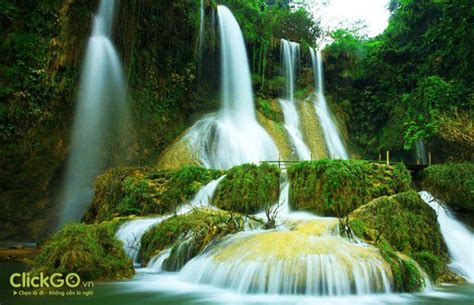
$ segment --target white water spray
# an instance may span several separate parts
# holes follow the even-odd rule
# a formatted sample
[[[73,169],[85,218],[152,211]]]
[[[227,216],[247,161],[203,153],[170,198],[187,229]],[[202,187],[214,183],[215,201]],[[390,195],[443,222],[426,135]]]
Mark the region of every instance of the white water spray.
[[[93,31],[89,40],[81,80],[78,101],[72,132],[72,141],[66,169],[61,199],[63,209],[60,222],[65,223],[78,220],[82,217],[93,196],[93,187],[94,179],[104,167],[104,159],[107,152],[106,137],[118,133],[126,123],[127,117],[127,92],[121,64],[110,37],[111,33],[115,1],[101,1],[98,12],[94,19]]]
[[[116,237],[123,242],[125,251],[133,261],[135,266],[139,266],[140,263],[138,254],[140,249],[142,236],[152,227],[171,217],[173,215],[167,215],[159,217],[134,220],[127,222],[120,226],[120,227],[116,234]],[[190,212],[193,208],[200,207],[208,207],[218,185],[223,179],[225,174],[217,179],[213,180],[200,189],[193,199],[189,204],[185,204],[177,211],[176,215],[181,215]],[[153,269],[158,270],[162,262],[167,258],[160,253],[161,259],[157,257],[152,258],[148,266]],[[169,252],[165,255],[169,256]]]
[[[222,107],[218,113],[206,116],[195,124],[185,138],[189,145],[191,150],[196,153],[197,159],[207,168],[227,169],[239,164],[259,162],[265,160],[276,160],[279,154],[277,148],[269,134],[260,126],[256,119],[249,65],[244,40],[239,25],[229,9],[225,6],[219,5],[217,9],[219,20],[219,29],[221,45],[221,93]]]
[[[292,42],[282,39],[281,42],[281,51],[286,80],[286,84],[283,99],[279,100],[284,116],[284,126],[288,134],[299,160],[311,160],[311,153],[304,141],[303,136],[300,130],[300,123],[298,113],[296,109],[294,95],[296,80],[296,72],[299,60],[300,52],[300,47],[298,43]]]
[[[331,158],[348,159],[348,155],[338,130],[331,116],[324,93],[323,63],[321,53],[311,48],[310,49],[312,60],[315,83],[316,91],[315,99],[314,103],[317,115],[318,115],[328,149]]]
[[[141,219],[130,221],[122,225],[116,233],[116,237],[123,242],[125,251],[130,258],[132,258],[134,265],[137,266],[140,264],[138,255],[141,244],[141,239],[144,234],[153,226],[168,218],[170,216],[166,216],[162,217],[145,219]]]
[[[416,141],[416,150],[417,162],[419,162],[424,165],[427,165],[428,163],[428,158],[427,156],[425,144],[423,140],[422,139],[418,139],[420,140]]]
[[[205,23],[204,25],[205,19],[204,0],[200,0],[200,22],[199,29],[198,44],[198,48],[199,56],[202,56],[204,43],[204,29]]]
[[[451,266],[453,270],[466,278],[469,282],[474,283],[474,235],[468,228],[455,218],[450,210],[439,202],[428,192],[423,191],[419,193],[422,199],[432,208],[436,211],[438,222],[452,261]]]

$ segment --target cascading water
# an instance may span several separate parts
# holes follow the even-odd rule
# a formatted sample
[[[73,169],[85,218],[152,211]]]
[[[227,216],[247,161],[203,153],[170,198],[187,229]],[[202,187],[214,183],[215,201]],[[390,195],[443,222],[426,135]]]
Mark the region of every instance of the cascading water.
[[[323,218],[319,220],[310,220],[294,230],[244,232],[237,234],[188,262],[180,272],[179,277],[188,282],[211,285],[229,289],[246,294],[288,294],[323,295],[339,295],[381,293],[388,293],[391,289],[391,273],[389,265],[383,261],[377,249],[369,246],[351,243],[338,235],[338,220],[331,225],[326,224],[327,220]]]
[[[196,195],[193,199],[191,203],[191,206],[196,207],[194,206],[208,207],[211,205],[210,202],[212,199],[216,189],[219,184],[225,177],[225,175],[224,175],[219,178],[214,180],[213,180],[204,187],[200,189]]]
[[[116,237],[123,242],[125,251],[129,257],[133,260],[135,266],[139,266],[139,260],[138,255],[141,243],[141,238],[148,229],[155,225],[159,223],[169,217],[166,216],[162,217],[145,219],[141,219],[130,221],[122,225],[116,233]]]
[[[297,155],[300,160],[311,160],[311,153],[304,141],[303,136],[300,130],[300,125],[298,113],[296,109],[294,97],[296,78],[296,69],[298,64],[300,51],[300,47],[298,43],[292,42],[282,39],[281,42],[281,50],[286,80],[286,84],[283,98],[279,100],[284,116],[284,125]]]
[[[436,211],[438,222],[452,261],[451,266],[453,270],[466,278],[469,282],[474,283],[474,235],[470,230],[454,217],[451,211],[439,202],[428,192],[423,191],[419,193],[422,199],[432,208]]]
[[[109,1],[101,1],[98,12],[94,19],[93,31],[89,40],[82,74],[77,107],[72,132],[72,141],[66,169],[62,193],[60,198],[63,209],[60,221],[62,223],[78,220],[83,216],[85,210],[93,195],[93,181],[103,167],[104,157],[107,148],[105,144],[107,136],[118,132],[125,125],[127,117],[127,93],[121,64],[110,37],[111,33],[115,1]]]
[[[200,23],[199,27],[198,46],[198,52],[199,56],[202,56],[203,52],[204,40],[204,21],[205,16],[204,5],[204,0],[200,0]]]
[[[393,277],[390,265],[382,257],[378,249],[362,242],[354,242],[341,236],[339,228],[339,219],[332,217],[321,217],[307,213],[290,212],[288,198],[289,183],[284,170],[280,179],[281,191],[278,206],[283,207],[278,221],[283,223],[273,230],[254,230],[241,232],[227,237],[219,242],[212,243],[206,250],[186,263],[178,273],[173,275],[174,280],[189,284],[206,285],[227,289],[241,294],[327,296],[365,295],[380,293],[391,293],[393,285]],[[164,218],[157,219],[138,220],[122,225],[117,235],[125,243],[127,252],[137,261],[137,236],[142,236],[145,231]],[[163,264],[170,257],[171,249],[166,249],[150,260],[144,272],[163,273]],[[191,206],[202,203],[212,197],[218,184],[224,177],[212,181],[202,188],[191,202]],[[188,208],[179,210],[178,214],[190,212]],[[425,278],[425,288],[430,286],[429,280]],[[127,248],[127,242],[133,246]]]
[[[125,251],[133,261],[136,267],[140,264],[138,255],[140,246],[141,238],[146,232],[148,230],[155,225],[171,217],[171,214],[159,217],[133,220],[125,223],[119,228],[116,234],[116,237],[123,242]],[[213,180],[199,190],[199,191],[189,204],[185,204],[175,213],[178,215],[184,214],[196,207],[208,207],[218,185],[226,175],[220,176],[220,178]],[[154,265],[161,265],[161,263],[157,263],[158,258],[154,257],[150,262],[152,270]]]
[[[279,154],[277,148],[269,134],[260,126],[256,119],[248,59],[242,34],[239,25],[231,12],[227,7],[219,5],[217,9],[218,13],[221,50],[221,93],[222,107],[218,113],[206,116],[194,125],[184,139],[203,166],[209,168],[226,169],[239,164],[257,162],[265,160],[276,160]]]
[[[312,60],[316,92],[314,104],[321,126],[328,149],[331,158],[348,159],[348,154],[343,143],[342,139],[334,122],[331,116],[324,93],[323,63],[321,53],[311,48],[310,49]]]
[[[423,140],[422,139],[418,139],[420,140],[416,141],[416,150],[417,162],[419,162],[424,165],[427,165],[428,163],[428,158],[427,156],[425,144]]]

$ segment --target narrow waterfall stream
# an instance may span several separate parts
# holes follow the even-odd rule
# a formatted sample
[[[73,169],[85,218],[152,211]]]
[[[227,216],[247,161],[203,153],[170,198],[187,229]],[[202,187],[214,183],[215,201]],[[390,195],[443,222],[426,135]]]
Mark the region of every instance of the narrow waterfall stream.
[[[222,106],[218,113],[206,116],[194,125],[184,139],[195,154],[197,159],[204,166],[208,168],[226,169],[239,164],[257,162],[265,160],[277,160],[279,153],[277,148],[271,137],[257,121],[255,111],[250,71],[245,44],[240,27],[232,13],[227,7],[219,5],[217,9],[219,21],[219,29],[221,48],[221,96]]]
[[[428,163],[428,158],[424,141],[421,139],[419,139],[415,144],[417,160],[415,161],[422,163],[420,164],[427,165]]]
[[[465,278],[469,282],[474,283],[474,234],[464,225],[454,217],[452,212],[448,208],[444,206],[428,192],[423,191],[419,193],[422,198],[429,206],[435,210],[438,216],[438,221],[452,261],[450,267],[456,272]]]
[[[204,0],[200,0],[200,7],[199,11],[200,15],[198,41],[198,52],[199,56],[202,56],[203,53],[205,28],[205,19]]]
[[[124,138],[121,130],[127,119],[127,91],[120,60],[111,40],[112,28],[115,5],[115,0],[106,1],[102,0],[94,20],[92,33],[89,39],[81,78],[77,109],[75,113],[71,147],[66,167],[63,188],[60,199],[63,206],[60,222],[65,223],[78,220],[82,217],[93,196],[93,186],[95,178],[103,168],[104,157],[107,152],[106,138],[115,133],[117,139]]]
[[[314,103],[315,109],[320,121],[324,136],[329,152],[330,158],[348,159],[348,154],[342,140],[336,125],[332,118],[324,93],[323,61],[320,51],[316,51],[310,47],[312,61],[316,92]]]
[[[153,226],[171,217],[172,215],[159,216],[159,217],[139,219],[130,221],[123,224],[116,233],[116,237],[123,242],[125,251],[132,259],[135,267],[140,267],[139,255],[139,251],[141,244],[141,237]],[[210,202],[219,183],[226,176],[224,175],[217,179],[213,180],[203,187],[198,192],[191,202],[180,207],[176,214],[179,215],[187,213],[196,207],[206,207],[210,206]],[[156,264],[157,256],[150,261],[151,265]]]
[[[284,116],[284,125],[297,156],[301,160],[311,160],[311,152],[303,140],[303,136],[300,130],[300,125],[299,116],[296,108],[294,94],[296,83],[296,72],[299,61],[300,51],[300,45],[297,43],[282,39],[280,43],[281,47],[282,60],[285,74],[286,84],[283,98],[279,100]]]

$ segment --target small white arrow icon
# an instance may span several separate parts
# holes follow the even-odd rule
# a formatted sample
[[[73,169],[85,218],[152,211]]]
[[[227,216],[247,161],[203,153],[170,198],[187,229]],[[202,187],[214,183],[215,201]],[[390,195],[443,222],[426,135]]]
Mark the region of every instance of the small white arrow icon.
[[[15,291],[13,291],[13,295],[16,295],[18,293]]]

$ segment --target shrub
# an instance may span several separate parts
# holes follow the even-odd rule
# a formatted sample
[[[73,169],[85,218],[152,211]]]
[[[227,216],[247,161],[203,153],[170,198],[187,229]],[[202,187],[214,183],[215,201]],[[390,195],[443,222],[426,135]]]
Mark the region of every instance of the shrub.
[[[99,222],[110,219],[115,216],[161,214],[175,211],[178,205],[185,203],[191,199],[198,191],[201,187],[220,176],[222,172],[191,166],[186,166],[176,171],[166,170],[155,170],[143,168],[115,168],[98,177],[96,181],[96,187],[94,199],[91,207],[85,215],[84,220],[89,223],[95,222]]]
[[[46,242],[39,255],[35,260],[33,266],[33,273],[38,273],[43,272],[47,274],[52,274],[57,272],[65,274],[73,272],[79,274],[82,280],[107,279],[118,279],[129,278],[134,275],[134,271],[132,261],[127,256],[123,249],[123,244],[114,237],[116,226],[112,223],[103,223],[99,225],[73,224],[65,225],[63,229],[54,235],[50,240]]]
[[[441,200],[453,209],[474,213],[474,163],[468,162],[457,164],[453,163],[438,165],[432,165],[423,171],[422,187],[432,193],[437,198]]]
[[[264,163],[259,166],[252,164],[246,164],[234,167],[226,172],[226,176],[219,185],[214,196],[214,205],[222,209],[227,210],[234,211],[245,214],[251,214],[262,210],[277,203],[279,196],[279,180],[280,172],[278,167]]]

